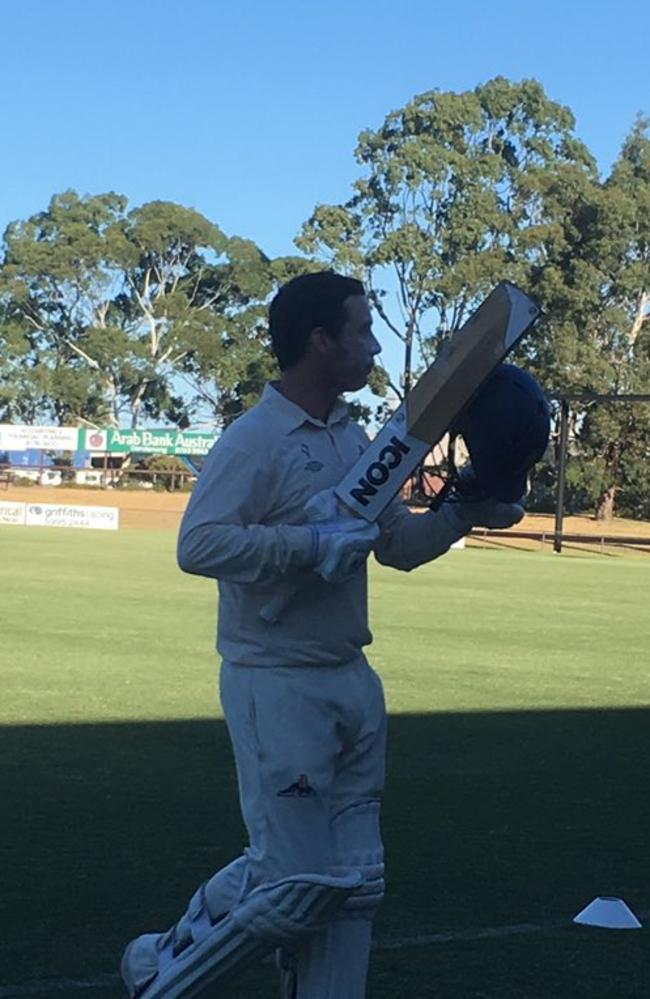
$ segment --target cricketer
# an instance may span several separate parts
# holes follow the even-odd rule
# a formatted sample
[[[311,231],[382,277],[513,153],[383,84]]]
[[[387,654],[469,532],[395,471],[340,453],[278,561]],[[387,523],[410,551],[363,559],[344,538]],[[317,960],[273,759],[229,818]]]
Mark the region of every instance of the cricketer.
[[[383,565],[407,572],[442,555],[474,526],[506,529],[522,519],[523,506],[480,493],[453,493],[435,510],[415,514],[396,498],[375,524],[349,514],[334,496],[334,489],[369,444],[364,430],[352,420],[341,394],[364,388],[380,346],[373,333],[369,301],[360,282],[328,271],[300,276],[283,285],[270,305],[269,331],[281,378],[266,385],[261,401],[227,428],[208,456],[183,519],[177,546],[180,569],[219,581],[217,648],[221,658],[220,695],[236,761],[240,803],[249,841],[242,854],[200,886],[176,924],[165,932],[147,933],[130,942],[123,954],[121,972],[130,996],[145,999],[234,996],[224,982],[270,954],[277,954],[283,999],[364,999],[374,918],[384,893],[384,857],[380,831],[380,808],[385,772],[386,718],[382,683],[364,654],[373,639],[368,625],[367,560],[370,553]],[[276,622],[268,622],[261,612],[279,586],[298,580],[295,596]],[[525,475],[518,466],[516,487],[525,492]]]

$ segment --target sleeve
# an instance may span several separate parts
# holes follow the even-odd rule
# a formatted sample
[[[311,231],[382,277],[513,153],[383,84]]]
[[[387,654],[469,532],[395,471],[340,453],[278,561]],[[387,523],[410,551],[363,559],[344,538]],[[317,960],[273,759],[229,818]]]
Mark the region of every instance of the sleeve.
[[[186,572],[235,583],[249,584],[270,582],[295,569],[303,568],[309,564],[312,542],[312,530],[304,526],[278,525],[270,526],[263,523],[269,492],[269,485],[264,469],[254,457],[243,450],[222,440],[215,445],[207,458],[182,520],[178,541],[177,556],[180,568]]]
[[[382,564],[404,571],[409,571],[446,553],[450,547],[471,530],[471,523],[464,523],[444,502],[439,510],[420,513],[413,512],[401,501],[395,499],[379,520],[381,533],[374,549],[375,558]]]
[[[471,524],[462,524],[445,503],[437,512],[413,513],[401,499],[395,499],[379,519],[380,536],[374,547],[375,558],[382,564],[404,571],[410,571],[446,553],[452,545],[471,530]],[[363,429],[359,428],[361,442],[366,446],[371,442]]]

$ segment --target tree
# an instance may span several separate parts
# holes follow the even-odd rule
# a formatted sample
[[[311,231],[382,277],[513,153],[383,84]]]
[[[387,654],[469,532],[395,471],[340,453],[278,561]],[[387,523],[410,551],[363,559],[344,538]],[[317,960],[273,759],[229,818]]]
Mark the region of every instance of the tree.
[[[364,171],[346,205],[318,205],[297,241],[300,248],[366,280],[376,311],[403,344],[404,360],[400,378],[390,382],[398,396],[410,387],[414,363],[431,360],[453,332],[464,322],[482,296],[499,280],[508,277],[530,288],[534,270],[543,260],[549,225],[546,203],[549,191],[562,192],[568,183],[589,184],[596,176],[595,164],[588,150],[573,136],[574,118],[567,108],[550,100],[536,81],[511,82],[500,77],[465,93],[431,91],[418,96],[403,108],[389,114],[378,131],[365,131],[360,136],[355,157]],[[394,284],[398,309],[390,308],[387,286]]]
[[[608,366],[605,376],[610,390],[619,394],[634,393],[650,395],[650,139],[648,135],[650,120],[639,117],[625,142],[620,155],[605,186],[606,204],[602,257],[608,264],[603,283],[604,305],[601,326],[604,332]],[[641,404],[633,408],[619,405],[589,415],[581,435],[581,443],[590,448],[594,456],[603,459],[603,474],[597,502],[597,516],[602,519],[612,518],[617,502],[630,513],[648,511],[650,490],[650,404]]]
[[[650,394],[650,144],[647,119],[639,118],[627,139],[606,181],[562,196],[563,213],[539,280],[547,309],[546,335],[535,360],[548,384],[561,393],[598,393],[607,395]],[[650,491],[650,406],[602,401],[573,407],[573,460],[569,466],[569,502],[577,506],[593,505],[598,519],[610,519],[617,508],[636,517],[648,508],[647,497]]]
[[[647,121],[638,120],[608,180],[602,183],[592,154],[575,136],[572,111],[548,98],[538,81],[514,83],[499,77],[466,93],[426,92],[387,116],[379,130],[362,132],[355,155],[363,173],[345,205],[318,205],[296,241],[302,250],[365,280],[377,312],[404,346],[400,376],[384,379],[399,398],[409,389],[418,365],[431,360],[496,281],[509,277],[534,295],[543,307],[545,317],[515,353],[552,393],[649,392],[647,356],[648,274],[648,184]],[[591,408],[574,411],[574,448],[581,461],[570,464],[574,499],[593,503],[600,516],[612,515],[617,494],[627,509],[642,509],[639,488],[644,488],[648,446],[642,410]],[[543,492],[547,498],[551,484],[547,473]]]
[[[193,210],[167,202],[152,202],[130,211],[125,198],[114,193],[82,197],[72,191],[54,197],[46,211],[7,227],[4,260],[0,272],[0,298],[3,308],[0,336],[16,345],[10,367],[0,374],[5,398],[10,391],[11,373],[18,371],[31,388],[32,409],[49,414],[59,423],[82,421],[119,425],[124,418],[134,427],[143,419],[169,418],[182,427],[189,424],[197,397],[205,397],[195,376],[206,369],[193,361],[201,351],[212,360],[212,373],[224,374],[229,383],[211,393],[212,416],[218,415],[220,391],[229,399],[248,370],[264,365],[264,348],[255,330],[254,313],[274,285],[270,262],[250,241],[226,237],[218,227]],[[182,386],[180,376],[190,377],[193,397]],[[4,403],[9,412],[18,412],[15,403]]]
[[[34,422],[39,412],[43,407],[47,391],[46,379],[42,377],[43,372],[34,366],[34,360],[30,347],[30,343],[18,324],[13,322],[9,313],[0,300],[0,422]]]
[[[206,323],[202,317],[193,325],[187,341],[188,349],[180,365],[186,383],[191,386],[211,416],[221,425],[226,425],[257,401],[267,380],[276,373],[275,362],[270,350],[266,317],[266,302],[277,284],[298,272],[294,258],[280,258],[272,262],[250,241],[236,237],[230,240],[228,258],[222,260],[205,272],[197,289],[197,303],[201,310],[208,302],[212,314]]]
[[[109,228],[124,207],[124,201],[111,194],[82,203],[75,195],[69,194],[53,199],[49,211],[9,226],[5,235],[5,257],[0,276],[0,294],[3,305],[2,337],[20,345],[19,351],[13,354],[13,375],[18,375],[24,383],[25,397],[32,400],[32,410],[49,410],[58,422],[65,423],[77,415],[104,416],[102,376],[98,362],[85,356],[81,343],[86,330],[93,327],[96,300],[101,297],[98,290],[110,280],[98,248],[110,238]],[[4,395],[12,392],[12,373],[5,371],[3,381]],[[15,401],[9,411],[17,411]]]
[[[295,256],[281,257],[269,262],[261,256],[254,244],[241,240],[231,241],[229,262],[214,270],[210,282],[209,293],[214,283],[228,286],[243,307],[234,315],[230,309],[223,318],[219,336],[215,337],[212,332],[198,328],[192,346],[181,363],[186,377],[221,426],[225,426],[258,401],[267,381],[279,375],[277,364],[271,350],[268,329],[268,290],[275,290],[290,279],[306,272],[320,270],[322,265],[315,261]],[[368,425],[374,417],[369,406],[354,400],[350,405],[352,417]],[[373,371],[371,378],[378,395],[385,394],[382,371]]]

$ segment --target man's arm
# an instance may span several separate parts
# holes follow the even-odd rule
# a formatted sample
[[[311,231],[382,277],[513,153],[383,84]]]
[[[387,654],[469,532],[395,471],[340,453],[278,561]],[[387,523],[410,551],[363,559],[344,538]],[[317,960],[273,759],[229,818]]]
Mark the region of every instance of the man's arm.
[[[421,513],[412,512],[402,501],[394,501],[380,519],[381,534],[374,548],[375,557],[382,564],[405,571],[409,571],[446,553],[454,543],[466,535],[474,527],[483,526],[489,528],[507,529],[520,521],[524,514],[523,506],[490,500],[470,500],[454,499],[444,502],[438,510]]]
[[[250,584],[268,582],[281,577],[291,570],[306,567],[310,561],[312,538],[310,529],[300,525],[268,525],[263,523],[266,513],[265,505],[269,498],[269,486],[258,458],[224,442],[218,442],[207,458],[183,518],[178,539],[177,556],[180,568],[186,572],[235,583]]]
[[[178,563],[183,571],[233,583],[246,584],[268,583],[294,576],[299,569],[312,569],[329,581],[340,581],[356,571],[371,549],[379,530],[356,517],[343,523],[266,524],[273,499],[273,491],[264,470],[268,465],[257,457],[221,441],[208,456],[182,522],[178,542]]]

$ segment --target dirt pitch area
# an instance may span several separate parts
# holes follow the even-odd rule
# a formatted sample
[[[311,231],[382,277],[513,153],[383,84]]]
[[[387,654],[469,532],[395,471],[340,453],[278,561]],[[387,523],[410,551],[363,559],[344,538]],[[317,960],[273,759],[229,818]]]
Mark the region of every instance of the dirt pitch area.
[[[35,487],[12,487],[0,493],[0,498],[15,501],[120,507],[120,528],[168,529],[177,530],[190,494],[177,492],[172,493],[143,490],[107,490],[33,486]],[[650,523],[618,518],[608,523],[586,516],[569,516],[564,519],[564,534],[588,535],[594,539],[592,544],[565,541],[566,550],[603,551],[620,554],[634,550],[646,556],[650,553]],[[516,527],[516,532],[532,532],[544,534],[543,540],[512,536],[505,538],[488,534],[474,537],[468,542],[471,546],[519,548],[530,550],[549,549],[553,543],[554,519],[552,515],[530,514]],[[602,539],[610,536],[648,538],[648,546],[640,549],[634,546],[607,545]]]

